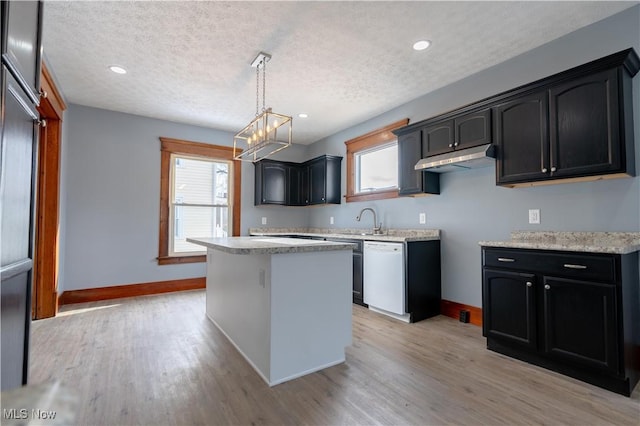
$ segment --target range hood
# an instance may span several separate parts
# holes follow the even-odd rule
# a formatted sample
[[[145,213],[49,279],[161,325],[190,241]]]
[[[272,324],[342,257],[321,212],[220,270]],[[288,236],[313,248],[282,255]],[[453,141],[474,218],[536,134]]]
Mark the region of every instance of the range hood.
[[[491,144],[488,144],[480,146],[459,150],[444,154],[429,157],[421,159],[415,166],[415,170],[420,170],[438,173],[441,173],[486,167],[495,163],[495,147]]]

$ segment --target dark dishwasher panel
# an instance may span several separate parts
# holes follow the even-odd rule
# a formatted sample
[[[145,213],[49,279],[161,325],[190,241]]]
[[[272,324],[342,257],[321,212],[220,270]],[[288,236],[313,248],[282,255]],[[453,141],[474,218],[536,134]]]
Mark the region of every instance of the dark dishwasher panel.
[[[353,252],[353,302],[362,306],[368,307],[368,305],[364,303],[363,280],[363,241],[361,240],[334,238],[322,238],[327,241],[351,243],[355,245]]]

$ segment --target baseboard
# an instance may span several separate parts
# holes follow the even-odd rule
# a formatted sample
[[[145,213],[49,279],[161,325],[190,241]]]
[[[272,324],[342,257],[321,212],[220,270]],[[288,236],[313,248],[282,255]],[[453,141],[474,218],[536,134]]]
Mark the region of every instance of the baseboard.
[[[478,307],[463,304],[446,300],[441,300],[441,315],[443,315],[457,319],[459,319],[460,310],[465,310],[469,311],[469,321],[470,323],[478,326],[482,326],[482,309]]]
[[[205,277],[185,279],[124,285],[68,291],[64,291],[58,298],[58,305],[89,302],[113,299],[157,294],[180,291],[199,289],[203,289],[207,286]]]

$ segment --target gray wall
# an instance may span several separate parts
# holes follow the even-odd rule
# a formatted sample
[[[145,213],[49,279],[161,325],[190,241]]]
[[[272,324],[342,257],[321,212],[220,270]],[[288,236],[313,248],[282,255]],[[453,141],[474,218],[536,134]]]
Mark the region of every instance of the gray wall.
[[[155,259],[158,253],[160,170],[160,136],[230,146],[234,136],[230,133],[71,104],[66,114],[65,123],[66,131],[63,138],[62,195],[61,271],[60,282],[65,291],[80,289],[198,277],[205,276],[205,264],[168,265],[158,266]],[[308,213],[300,209],[258,209],[253,206],[253,194],[254,166],[250,163],[242,163],[242,205],[241,228],[244,235],[249,227],[258,226],[263,216],[268,218],[268,223],[278,226],[307,226]],[[298,161],[304,157],[306,147],[293,146],[282,158]]]
[[[607,181],[566,184],[533,188],[509,189],[495,186],[495,166],[483,169],[443,174],[441,178],[441,195],[411,199],[406,198],[373,202],[356,202],[310,210],[310,225],[329,228],[329,217],[335,216],[335,227],[370,226],[370,216],[363,218],[363,224],[358,224],[354,218],[362,207],[373,206],[382,218],[384,227],[419,228],[418,216],[421,211],[427,214],[427,228],[442,229],[442,293],[444,299],[481,307],[481,273],[479,240],[506,240],[512,230],[621,231],[640,231],[640,177]],[[640,53],[640,5],[584,28],[517,57],[426,95],[380,116],[315,143],[309,149],[309,156],[325,153],[345,156],[344,141],[406,117],[415,122],[536,80],[632,46]],[[640,77],[634,78],[634,109],[637,170],[640,174]],[[529,208],[541,208],[541,225],[528,225]],[[343,193],[347,186],[343,177]]]

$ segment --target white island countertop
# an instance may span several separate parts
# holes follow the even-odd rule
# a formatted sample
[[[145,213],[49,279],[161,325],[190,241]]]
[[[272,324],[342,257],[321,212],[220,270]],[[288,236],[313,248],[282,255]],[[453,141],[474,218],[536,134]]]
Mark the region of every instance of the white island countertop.
[[[196,244],[226,252],[232,254],[268,254],[299,253],[340,250],[348,250],[352,249],[356,246],[351,243],[291,238],[248,237],[228,237],[226,238],[187,238],[187,241]]]

